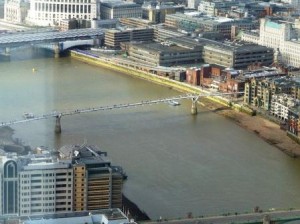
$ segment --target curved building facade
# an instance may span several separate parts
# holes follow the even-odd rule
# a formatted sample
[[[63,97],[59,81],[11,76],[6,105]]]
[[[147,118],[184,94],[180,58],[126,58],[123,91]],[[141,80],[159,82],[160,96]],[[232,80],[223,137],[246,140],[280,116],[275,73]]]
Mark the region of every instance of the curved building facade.
[[[17,163],[13,160],[8,160],[3,163],[1,179],[2,179],[2,184],[3,184],[1,188],[1,209],[0,213],[4,215],[14,215],[18,214],[18,168]]]
[[[48,26],[52,26],[59,25],[61,20],[70,19],[78,19],[91,20],[97,17],[97,0],[31,0],[30,7],[26,21],[29,25]]]

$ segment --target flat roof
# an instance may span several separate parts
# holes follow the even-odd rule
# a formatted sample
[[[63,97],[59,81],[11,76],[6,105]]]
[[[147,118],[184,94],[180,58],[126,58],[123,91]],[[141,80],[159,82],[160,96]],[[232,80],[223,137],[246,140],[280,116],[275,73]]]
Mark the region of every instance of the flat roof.
[[[120,220],[119,224],[120,223],[125,223],[129,222],[128,218],[126,216],[120,209],[116,208],[111,208],[113,209],[103,209],[89,212],[87,211],[72,212],[64,213],[58,213],[38,215],[32,215],[28,216],[20,217],[24,222],[26,224],[42,224],[46,223],[53,224],[51,223],[65,224],[66,222],[70,222],[74,224],[78,223],[107,223],[103,221],[103,216],[108,220],[108,224],[112,221],[115,220]]]
[[[26,171],[33,170],[37,171],[39,170],[56,169],[65,169],[70,168],[70,163],[65,163],[55,162],[57,163],[51,162],[42,162],[40,163],[30,163],[22,168],[24,169],[22,170]]]
[[[102,151],[97,147],[93,145],[80,145],[82,146],[76,145],[67,145],[62,147],[58,150],[58,151],[67,157],[72,159],[76,164],[93,164],[97,163],[98,164],[103,163],[101,164],[106,163],[110,164],[110,162],[107,157],[107,153]]]
[[[145,49],[149,51],[158,52],[173,52],[184,51],[188,51],[188,49],[183,47],[177,46],[175,43],[174,45],[171,43],[165,42],[165,44],[158,43],[154,42],[144,42],[142,43],[131,43],[132,46],[137,46],[140,48]]]
[[[100,3],[102,4],[100,5],[104,5],[108,7],[115,8],[130,7],[140,7],[140,6],[133,2],[117,1],[104,1]]]
[[[272,50],[274,49],[263,46],[255,44],[243,42],[224,42],[214,41],[209,39],[203,38],[197,38],[199,43],[201,43],[206,46],[210,46],[225,50],[228,50],[238,52],[252,52],[255,50],[264,50],[268,49]]]

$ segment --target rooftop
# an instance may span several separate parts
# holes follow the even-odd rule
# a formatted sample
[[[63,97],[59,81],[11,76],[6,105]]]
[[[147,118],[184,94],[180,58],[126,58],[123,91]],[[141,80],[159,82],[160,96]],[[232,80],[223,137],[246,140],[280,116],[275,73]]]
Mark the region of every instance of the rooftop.
[[[48,224],[46,223],[53,224],[53,223],[60,224],[65,224],[66,222],[70,222],[73,224],[80,224],[85,223],[94,224],[103,223],[105,224],[116,223],[116,222],[113,220],[120,220],[117,223],[127,223],[129,222],[127,217],[125,215],[120,209],[114,208],[112,209],[104,209],[91,212],[85,211],[76,212],[62,213],[58,213],[42,215],[38,215],[23,217],[21,217],[25,224]]]
[[[84,144],[80,146],[78,145],[67,145],[62,147],[58,150],[63,158],[72,158],[73,162],[77,164],[95,164],[93,163],[102,164],[110,164],[110,162],[107,158],[107,153],[105,152],[100,151],[98,147],[91,145],[88,146]]]
[[[187,48],[179,46],[175,44],[168,41],[162,43],[150,42],[144,43],[146,42],[140,43],[133,43],[130,45],[137,46],[140,48],[147,49],[145,50],[156,52],[160,52],[169,53],[181,51],[183,52],[187,51]]]
[[[266,24],[267,27],[278,29],[281,29],[282,25],[283,24],[271,21],[267,21]]]
[[[279,70],[270,68],[271,69],[260,69],[253,71],[246,72],[243,74],[245,78],[254,78],[263,77],[274,76],[282,74]]]
[[[268,49],[267,47],[255,44],[243,42],[231,42],[227,41],[223,42],[215,41],[204,38],[198,38],[198,42],[201,43],[206,46],[211,46],[222,49],[222,50],[226,50],[238,52],[251,52],[255,51],[264,50]],[[272,50],[270,47],[269,49]]]
[[[116,0],[114,1],[103,1],[102,0],[101,5],[113,8],[117,8],[130,7],[141,7],[135,3],[131,2],[128,2]]]

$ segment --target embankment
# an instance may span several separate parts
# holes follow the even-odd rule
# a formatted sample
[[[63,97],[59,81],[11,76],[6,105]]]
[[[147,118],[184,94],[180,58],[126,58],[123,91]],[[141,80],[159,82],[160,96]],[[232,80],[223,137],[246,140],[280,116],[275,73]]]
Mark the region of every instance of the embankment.
[[[136,204],[131,201],[124,195],[122,197],[124,209],[123,209],[124,211],[123,212],[129,217],[127,218],[134,219],[136,221],[149,221],[150,219],[146,213],[139,208]]]
[[[90,64],[98,65],[105,68],[116,71],[135,77],[156,83],[157,84],[167,86],[177,90],[181,92],[196,93],[200,93],[204,91],[200,88],[183,83],[179,83],[179,82],[168,78],[156,75],[143,71],[138,70],[118,64],[117,65],[114,61],[108,60],[110,59],[99,58],[79,52],[73,51],[71,51],[71,57],[72,57]]]
[[[75,51],[71,51],[71,57],[93,65],[98,65],[104,68],[110,69],[116,71],[138,78],[146,80],[157,84],[166,86],[176,90],[180,92],[197,94],[201,94],[201,93],[205,94],[210,92],[198,86],[189,85],[189,84],[173,80],[167,77],[160,76],[152,74],[147,72],[124,66],[125,65],[116,64],[115,62],[108,59],[97,57],[79,52]],[[235,104],[226,99],[216,96],[209,96],[208,99],[223,106],[227,106],[232,108],[236,110],[244,112],[248,114],[253,115],[253,111],[238,104]]]
[[[280,126],[260,116],[248,116],[251,115],[255,115],[255,111],[243,106],[233,103],[226,99],[215,96],[213,97],[205,97],[209,100],[200,100],[204,103],[206,108],[212,111],[222,115],[232,120],[237,124],[250,131],[253,132],[270,144],[284,152],[288,155],[294,157],[300,157],[300,147],[297,143],[287,136],[286,131],[280,130]],[[105,68],[113,70],[152,82],[161,85],[170,87],[181,92],[197,94],[204,93],[209,93],[201,88],[177,81],[169,79],[169,78],[156,75],[117,64],[115,62],[108,59],[90,56],[76,51],[72,51],[71,54],[72,57],[90,64],[98,65]]]

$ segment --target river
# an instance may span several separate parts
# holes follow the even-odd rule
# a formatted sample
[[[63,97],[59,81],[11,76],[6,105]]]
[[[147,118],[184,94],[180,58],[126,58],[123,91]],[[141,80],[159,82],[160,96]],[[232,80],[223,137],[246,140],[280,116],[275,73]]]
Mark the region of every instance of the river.
[[[197,116],[190,115],[191,101],[182,101],[181,107],[163,104],[118,110],[97,112],[66,117],[62,117],[62,133],[58,136],[54,134],[55,119],[44,120],[11,126],[15,129],[14,138],[20,138],[33,147],[44,145],[50,148],[58,148],[66,144],[82,144],[86,139],[89,144],[97,145],[107,153],[113,164],[122,166],[129,176],[124,186],[124,194],[148,214],[151,219],[185,217],[189,211],[195,216],[240,212],[250,212],[256,205],[265,210],[271,208],[289,208],[300,207],[300,161],[289,157],[260,139],[255,134],[243,129],[225,118],[202,108]],[[54,111],[58,111],[140,101],[179,95],[176,91],[141,80],[80,62],[69,57],[56,59],[45,57],[32,57],[34,54],[24,54],[25,50],[21,49],[13,53],[11,61],[0,63],[0,79],[1,83],[0,96],[0,121],[7,121],[21,119],[24,112],[31,112],[37,115]]]

